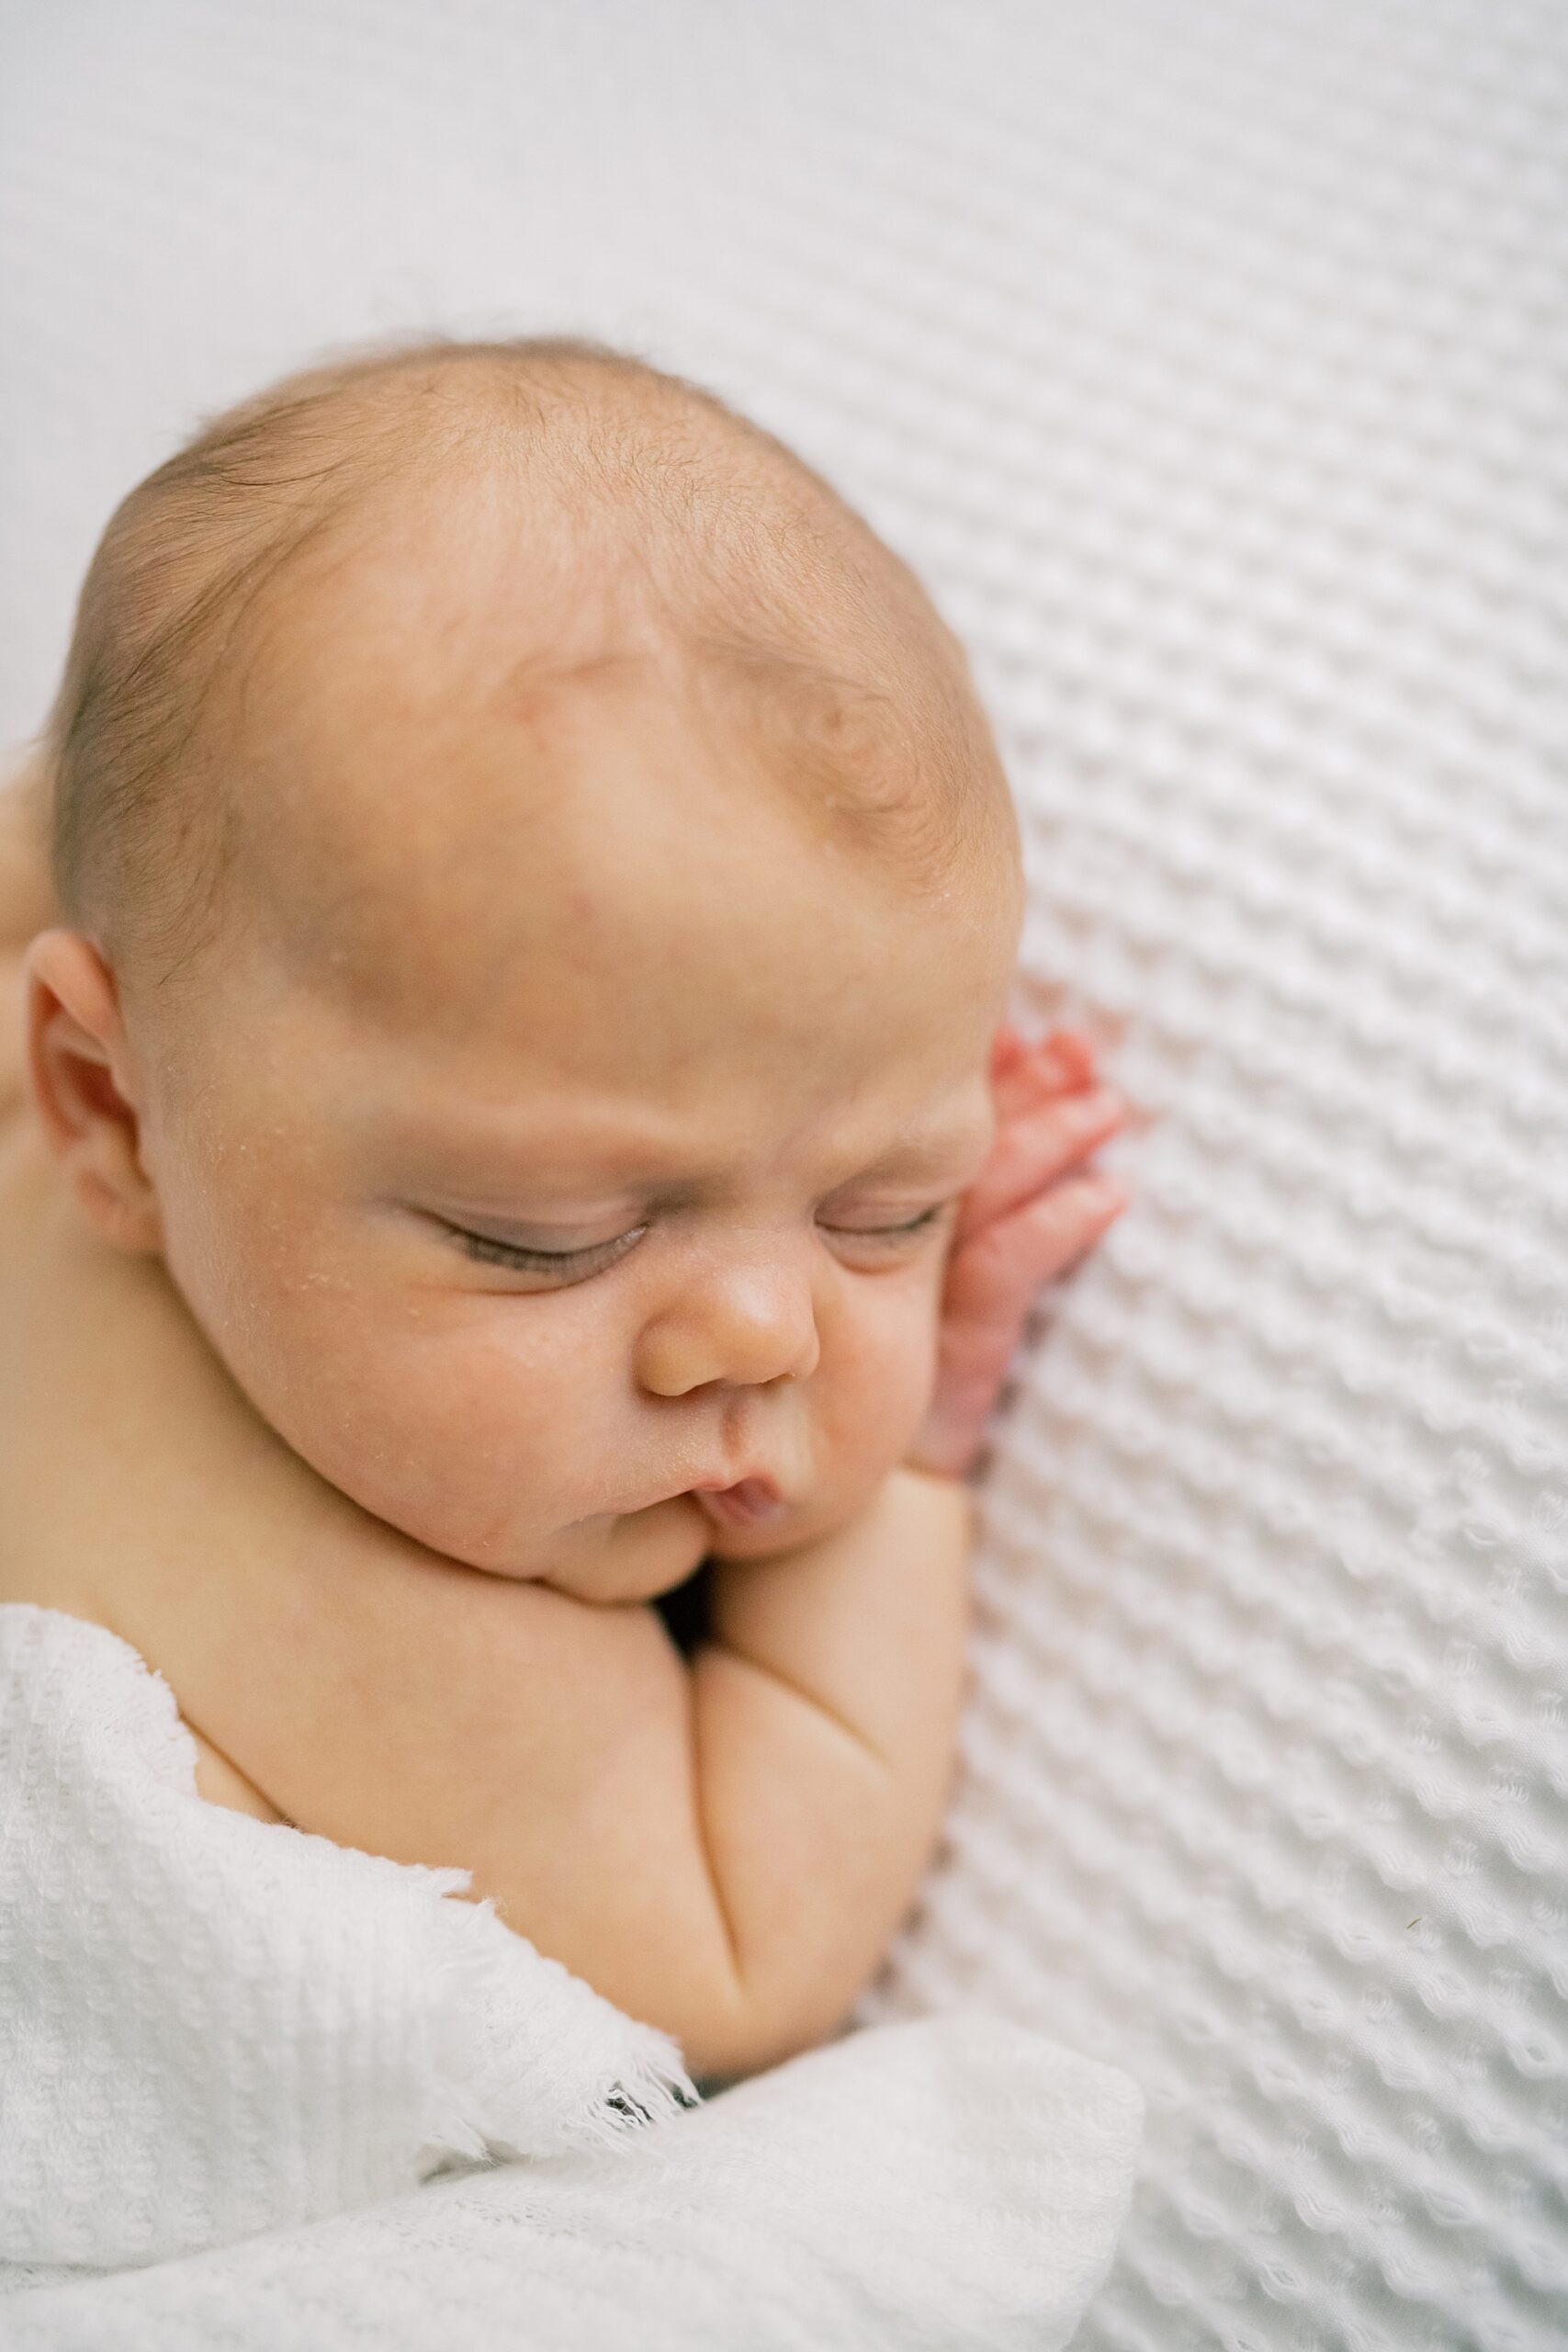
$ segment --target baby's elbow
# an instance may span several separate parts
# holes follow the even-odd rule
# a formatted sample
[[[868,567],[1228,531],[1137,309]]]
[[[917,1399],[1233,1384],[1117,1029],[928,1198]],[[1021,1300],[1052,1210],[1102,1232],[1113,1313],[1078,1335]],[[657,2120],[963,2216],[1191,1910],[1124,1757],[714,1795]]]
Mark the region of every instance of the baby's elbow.
[[[726,1999],[695,2022],[686,2035],[678,2037],[688,2071],[698,2084],[711,2090],[761,2073],[831,2040],[847,2022],[855,1996],[830,2000],[807,1994],[788,2000],[748,1989],[742,1982],[733,1981]]]

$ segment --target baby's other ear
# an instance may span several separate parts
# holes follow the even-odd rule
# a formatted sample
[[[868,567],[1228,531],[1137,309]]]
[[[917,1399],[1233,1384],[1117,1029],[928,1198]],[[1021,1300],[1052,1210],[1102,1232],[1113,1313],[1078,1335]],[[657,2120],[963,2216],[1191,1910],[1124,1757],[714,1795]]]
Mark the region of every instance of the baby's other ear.
[[[130,1251],[157,1251],[163,1241],[155,1195],[143,1168],[139,1148],[139,1114],[132,1063],[112,974],[93,944],[74,930],[51,929],[34,938],[24,961],[29,1080],[35,1106],[72,1190],[98,1234]]]

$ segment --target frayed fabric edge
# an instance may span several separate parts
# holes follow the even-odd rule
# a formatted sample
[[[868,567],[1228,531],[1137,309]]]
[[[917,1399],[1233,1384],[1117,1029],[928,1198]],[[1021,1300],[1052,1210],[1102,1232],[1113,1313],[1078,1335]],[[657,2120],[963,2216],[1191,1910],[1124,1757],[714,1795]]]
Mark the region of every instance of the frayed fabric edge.
[[[559,2154],[634,2147],[642,2133],[704,2104],[676,2041],[662,2030],[627,2015],[564,1965],[508,1928],[488,1900],[439,1905],[445,1915],[461,1908],[463,1930],[434,1961],[433,2041],[441,2052],[442,2092],[421,2170],[450,2163],[530,2162]],[[539,2129],[519,2128],[518,2103],[537,2099]],[[519,1985],[516,1963],[525,1955],[534,1984]]]

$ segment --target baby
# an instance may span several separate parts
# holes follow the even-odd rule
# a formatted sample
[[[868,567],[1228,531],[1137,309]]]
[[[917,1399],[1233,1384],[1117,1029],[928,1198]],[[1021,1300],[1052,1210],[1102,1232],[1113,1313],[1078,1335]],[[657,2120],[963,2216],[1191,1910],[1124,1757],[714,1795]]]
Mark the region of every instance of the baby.
[[[962,1484],[1033,1295],[1092,1245],[1125,1196],[1081,1164],[1125,1114],[1070,1035],[1029,1048],[1004,1023],[1022,901],[1007,786],[957,646],[903,564],[791,453],[702,391],[594,345],[525,342],[403,347],[305,372],[229,413],[130,493],[90,568],[35,797],[11,796],[0,905],[17,945],[27,1051],[0,1086],[1,1593],[105,1623],[165,1676],[196,1741],[200,1794],[398,1860],[465,1866],[507,1922],[630,2012],[673,2033],[698,2075],[750,2073],[838,2027],[906,1909],[941,1825],[962,1692],[969,1511]],[[658,1603],[704,1566],[706,1614],[683,1647]]]

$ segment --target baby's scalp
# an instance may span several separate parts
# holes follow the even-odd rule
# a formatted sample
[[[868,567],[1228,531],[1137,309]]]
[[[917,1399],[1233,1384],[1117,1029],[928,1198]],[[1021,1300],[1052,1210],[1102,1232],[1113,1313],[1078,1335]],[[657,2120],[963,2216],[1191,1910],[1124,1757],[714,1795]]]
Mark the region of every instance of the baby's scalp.
[[[592,345],[525,340],[383,349],[297,375],[220,417],[122,502],[94,558],[44,748],[53,786],[55,872],[66,914],[98,939],[122,980],[193,969],[246,877],[263,880],[276,914],[353,964],[351,916],[381,906],[400,936],[402,876],[386,863],[398,840],[422,842],[421,875],[483,865],[497,833],[549,816],[550,750],[581,695],[657,697],[716,751],[745,744],[731,768],[835,857],[885,876],[903,899],[969,897],[976,882],[1006,926],[1016,914],[1016,834],[1004,781],[959,648],[907,569],[824,482],[773,438],[685,382]],[[429,738],[428,776],[454,775],[438,752],[476,705],[515,719],[524,757],[457,793],[378,797],[368,764],[332,757],[332,733],[355,707]]]

